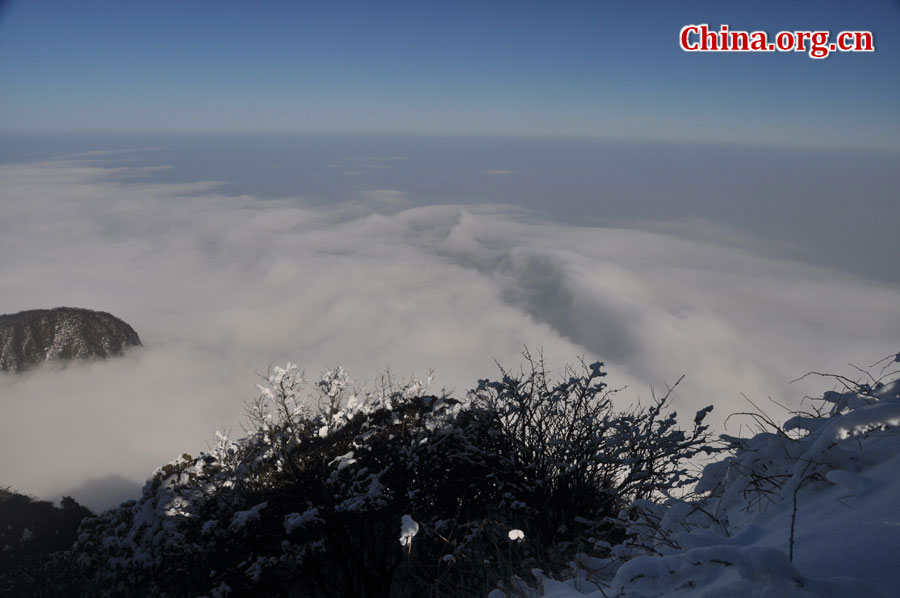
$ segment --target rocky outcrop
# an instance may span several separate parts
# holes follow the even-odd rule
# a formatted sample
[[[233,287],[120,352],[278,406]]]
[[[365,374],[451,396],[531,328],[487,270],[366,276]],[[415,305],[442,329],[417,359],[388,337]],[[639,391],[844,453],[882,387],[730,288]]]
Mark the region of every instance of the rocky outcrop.
[[[0,315],[0,371],[21,371],[45,361],[95,358],[103,358],[122,354],[127,347],[141,345],[139,336],[131,326],[108,313],[79,308],[61,307],[52,309],[43,309],[24,311],[14,314]]]

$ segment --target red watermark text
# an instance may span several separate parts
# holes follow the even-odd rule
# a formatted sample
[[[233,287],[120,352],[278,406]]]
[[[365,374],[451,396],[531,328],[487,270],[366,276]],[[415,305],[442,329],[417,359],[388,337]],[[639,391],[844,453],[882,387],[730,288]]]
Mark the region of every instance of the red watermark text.
[[[781,31],[772,38],[764,31],[733,30],[727,25],[723,24],[717,29],[710,29],[708,24],[693,24],[682,27],[679,37],[680,48],[687,52],[806,52],[813,59],[824,59],[834,52],[875,52],[874,39],[871,31],[843,31],[833,34],[826,30],[811,31],[807,30]]]

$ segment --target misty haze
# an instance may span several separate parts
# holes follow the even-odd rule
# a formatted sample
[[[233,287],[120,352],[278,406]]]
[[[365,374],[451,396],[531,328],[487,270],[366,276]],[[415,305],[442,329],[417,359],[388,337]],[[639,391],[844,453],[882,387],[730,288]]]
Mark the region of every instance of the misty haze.
[[[0,379],[6,396],[19,396],[3,420],[4,468],[13,487],[57,497],[91,478],[120,475],[139,483],[154,467],[183,451],[203,450],[216,430],[239,429],[243,405],[268,367],[292,359],[314,373],[340,363],[364,384],[389,367],[420,376],[434,368],[437,384],[463,391],[494,371],[493,360],[517,368],[523,345],[540,349],[558,367],[580,356],[606,361],[634,400],[686,373],[680,400],[693,409],[712,401],[720,418],[747,406],[741,396],[802,398],[805,389],[786,383],[811,369],[840,369],[849,355],[882,356],[892,352],[899,331],[897,273],[888,264],[900,249],[887,229],[896,221],[897,204],[884,191],[899,177],[887,156],[698,146],[646,144],[628,144],[629,163],[611,142],[553,142],[553,147],[499,140],[195,137],[175,140],[177,151],[161,149],[157,139],[87,139],[103,149],[4,163],[2,295],[8,312],[59,305],[87,306],[121,316],[138,330],[146,345],[122,359]],[[884,245],[867,245],[842,232],[856,210],[873,212],[872,227],[883,227]],[[70,439],[65,458],[21,423],[39,420],[47,434]],[[743,174],[743,184],[716,188],[704,173],[729,168]],[[853,181],[872,187],[866,198],[849,205],[843,198]],[[815,160],[828,175],[814,178],[805,172]],[[818,200],[793,198],[805,185]],[[139,431],[110,424],[121,421],[140,422]],[[308,200],[301,175],[313,180]],[[57,140],[37,137],[36,149]],[[181,160],[198,172],[182,172]]]

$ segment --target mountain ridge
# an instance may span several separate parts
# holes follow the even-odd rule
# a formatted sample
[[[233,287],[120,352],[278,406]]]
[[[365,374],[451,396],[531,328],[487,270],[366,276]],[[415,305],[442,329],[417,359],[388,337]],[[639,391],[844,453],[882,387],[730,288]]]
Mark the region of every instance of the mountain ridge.
[[[141,346],[140,337],[130,325],[110,313],[83,308],[69,307],[57,307],[49,309],[35,309],[0,315],[0,371],[21,372],[46,361],[100,358],[121,355],[129,346]]]

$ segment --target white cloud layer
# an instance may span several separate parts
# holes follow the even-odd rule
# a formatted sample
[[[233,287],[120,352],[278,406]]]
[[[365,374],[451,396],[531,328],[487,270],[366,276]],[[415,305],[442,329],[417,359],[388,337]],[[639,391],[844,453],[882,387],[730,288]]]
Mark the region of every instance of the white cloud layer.
[[[121,496],[122,477],[138,482],[180,452],[204,450],[216,429],[240,432],[244,400],[253,396],[257,373],[290,359],[304,365],[311,376],[340,362],[363,384],[387,367],[404,376],[436,368],[437,382],[461,393],[480,377],[496,374],[493,359],[517,367],[522,346],[542,349],[554,368],[583,355],[608,362],[612,385],[632,385],[619,400],[649,399],[650,389],[688,374],[675,403],[684,415],[713,402],[718,423],[730,412],[748,408],[740,392],[763,404],[768,396],[797,405],[804,392],[822,388],[817,384],[787,387],[786,382],[810,369],[839,369],[849,359],[872,360],[896,351],[900,330],[900,290],[820,268],[753,255],[735,247],[636,230],[566,226],[535,221],[519,209],[501,206],[440,206],[403,208],[409,200],[401,190],[368,191],[361,203],[350,202],[327,209],[310,207],[300,199],[268,200],[219,194],[215,183],[166,184],[123,182],[120,171],[73,160],[0,166],[0,312],[67,305],[110,311],[134,326],[146,345],[121,359],[0,376],[0,483],[48,498],[96,479],[110,483],[108,497],[88,488],[95,506]]]

